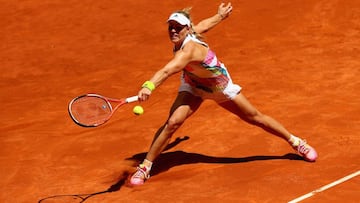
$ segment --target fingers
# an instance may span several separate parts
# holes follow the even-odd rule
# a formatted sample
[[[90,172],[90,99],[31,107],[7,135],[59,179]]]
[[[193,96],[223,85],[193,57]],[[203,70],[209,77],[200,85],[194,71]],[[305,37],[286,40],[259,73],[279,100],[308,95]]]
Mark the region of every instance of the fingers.
[[[150,90],[146,88],[143,88],[139,91],[138,95],[139,101],[144,101],[148,100],[151,94],[151,91]]]
[[[222,19],[227,18],[231,13],[233,8],[230,2],[229,3],[228,2],[226,6],[225,3],[221,3],[219,6],[218,10],[218,14],[220,15]]]

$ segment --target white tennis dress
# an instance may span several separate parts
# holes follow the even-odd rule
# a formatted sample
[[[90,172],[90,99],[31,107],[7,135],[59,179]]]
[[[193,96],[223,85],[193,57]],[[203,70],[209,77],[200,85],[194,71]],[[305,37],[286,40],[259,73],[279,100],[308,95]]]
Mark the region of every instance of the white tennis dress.
[[[181,84],[178,91],[186,91],[192,93],[193,95],[202,97],[204,99],[211,99],[217,102],[222,102],[227,100],[232,99],[241,91],[241,87],[238,85],[233,83],[229,74],[224,64],[219,61],[214,52],[209,48],[206,58],[201,62],[197,64],[188,64],[183,70],[181,77]],[[201,44],[207,47],[209,47],[205,42],[201,41],[194,36],[189,34],[185,39],[181,47],[182,48],[187,42],[192,41]]]

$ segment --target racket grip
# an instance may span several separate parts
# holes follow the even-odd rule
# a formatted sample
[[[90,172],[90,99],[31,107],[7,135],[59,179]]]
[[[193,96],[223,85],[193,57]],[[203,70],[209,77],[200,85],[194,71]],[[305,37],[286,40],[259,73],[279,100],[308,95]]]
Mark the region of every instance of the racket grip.
[[[138,96],[134,96],[126,98],[125,102],[126,100],[126,103],[129,103],[133,102],[138,101]]]

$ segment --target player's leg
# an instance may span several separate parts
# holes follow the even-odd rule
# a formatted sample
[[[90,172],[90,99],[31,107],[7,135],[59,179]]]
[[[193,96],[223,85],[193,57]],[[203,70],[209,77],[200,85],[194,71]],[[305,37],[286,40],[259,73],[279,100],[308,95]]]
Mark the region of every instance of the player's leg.
[[[310,161],[315,161],[317,157],[317,154],[314,148],[309,145],[303,140],[293,135],[281,124],[273,118],[267,115],[263,114],[252,105],[241,92],[233,98],[233,100],[222,103],[220,105],[238,116],[242,119],[249,123],[260,127],[264,129],[264,130],[282,138],[288,142],[303,156],[305,160]]]
[[[258,126],[271,133],[283,138],[283,139],[288,140],[290,137],[290,133],[278,122],[274,119],[267,115],[263,114],[252,105],[241,92],[232,100],[220,104],[221,106],[235,114],[245,121],[251,124]]]
[[[130,183],[134,185],[140,185],[144,183],[145,179],[149,179],[149,175],[152,165],[152,163],[160,154],[167,146],[174,132],[183,124],[185,120],[195,112],[199,107],[202,102],[202,99],[191,94],[187,92],[179,92],[178,96],[172,106],[170,111],[170,115],[166,122],[157,132],[152,143],[144,161],[139,166],[136,172],[131,176]]]
[[[182,123],[198,109],[202,102],[202,99],[186,91],[178,92],[178,95],[173,104],[170,110],[168,119],[163,126],[159,128],[155,135],[148,154],[146,158],[153,161],[156,157],[151,157],[152,152],[150,152],[152,148],[158,148],[152,146],[162,142],[157,138],[161,135],[167,135],[166,137],[171,138],[172,134],[182,125]],[[170,140],[171,139],[167,139],[167,142],[161,148],[161,153],[165,149]]]

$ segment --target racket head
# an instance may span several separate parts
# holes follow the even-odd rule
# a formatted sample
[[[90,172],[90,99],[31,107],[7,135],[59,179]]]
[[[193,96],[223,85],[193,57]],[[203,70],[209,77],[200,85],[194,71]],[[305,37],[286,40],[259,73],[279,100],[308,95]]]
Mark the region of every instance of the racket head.
[[[73,121],[77,124],[83,127],[96,127],[103,124],[109,120],[113,113],[114,109],[110,102],[108,98],[97,94],[87,94],[76,97],[71,101],[68,106],[68,111]],[[117,102],[118,104],[116,108],[125,102],[121,100],[111,99],[112,102]]]

